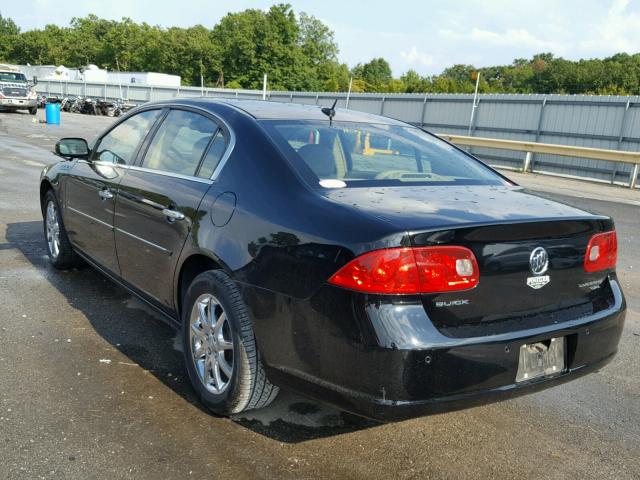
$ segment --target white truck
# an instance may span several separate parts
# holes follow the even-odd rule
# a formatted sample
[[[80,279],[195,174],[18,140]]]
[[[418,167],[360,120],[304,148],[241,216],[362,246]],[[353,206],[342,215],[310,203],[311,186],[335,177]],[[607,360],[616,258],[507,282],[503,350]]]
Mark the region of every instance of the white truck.
[[[26,109],[32,114],[37,113],[37,94],[35,90],[35,85],[37,82],[35,76],[32,82],[28,81],[24,73],[12,66],[0,64],[0,110],[11,110]]]

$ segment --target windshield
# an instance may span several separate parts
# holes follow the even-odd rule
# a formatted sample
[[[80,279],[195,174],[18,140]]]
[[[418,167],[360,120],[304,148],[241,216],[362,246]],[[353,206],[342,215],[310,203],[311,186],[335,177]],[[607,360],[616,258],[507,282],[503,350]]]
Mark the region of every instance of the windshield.
[[[506,181],[483,164],[437,138],[415,127],[343,122],[334,122],[330,127],[328,121],[286,121],[268,120],[261,123],[295,168],[312,183],[332,187],[402,185],[410,184],[443,185],[509,185]]]
[[[25,82],[27,81],[25,75],[21,73],[17,72],[0,72],[0,81],[7,82]]]

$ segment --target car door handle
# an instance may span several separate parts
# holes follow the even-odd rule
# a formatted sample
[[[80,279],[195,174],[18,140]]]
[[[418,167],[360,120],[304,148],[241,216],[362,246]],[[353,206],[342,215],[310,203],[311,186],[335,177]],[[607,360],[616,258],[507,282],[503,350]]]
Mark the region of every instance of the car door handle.
[[[105,190],[100,190],[98,193],[99,195],[103,200],[112,199],[114,198],[114,194],[109,190],[107,189],[103,189]]]
[[[183,213],[178,211],[166,208],[162,210],[162,214],[166,216],[170,221],[180,220],[184,220],[185,216]]]

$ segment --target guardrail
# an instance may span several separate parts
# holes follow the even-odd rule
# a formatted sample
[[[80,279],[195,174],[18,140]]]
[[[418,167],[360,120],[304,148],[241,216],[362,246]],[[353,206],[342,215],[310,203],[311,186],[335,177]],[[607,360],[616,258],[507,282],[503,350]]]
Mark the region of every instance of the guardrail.
[[[533,153],[538,153],[603,160],[624,163],[633,165],[629,180],[629,188],[635,188],[640,166],[640,152],[635,152],[584,147],[542,143],[466,136],[441,134],[439,136],[452,143],[459,145],[500,149],[526,152],[521,171],[526,172],[530,171],[531,160]]]

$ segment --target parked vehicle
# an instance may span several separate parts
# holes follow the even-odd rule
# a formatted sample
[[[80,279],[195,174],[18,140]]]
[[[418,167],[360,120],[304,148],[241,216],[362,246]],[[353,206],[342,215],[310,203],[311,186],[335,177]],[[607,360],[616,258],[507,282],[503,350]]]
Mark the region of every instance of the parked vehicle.
[[[96,104],[97,111],[102,115],[112,117],[119,117],[122,113],[122,109],[119,100],[99,100]]]
[[[120,109],[122,113],[123,114],[136,107],[137,105],[134,103],[129,102],[126,100],[122,99],[120,100],[119,101],[120,105]]]
[[[81,102],[79,109],[79,113],[91,115],[98,115],[98,110],[97,106],[96,101],[89,97],[84,97]]]
[[[61,111],[68,111],[69,99],[69,97],[66,97],[66,96],[62,98],[60,102],[60,107]]]
[[[427,132],[400,121],[353,111],[269,102],[197,99],[149,103],[130,112],[97,138],[91,150],[84,139],[61,139],[55,152],[65,159],[44,169],[39,187],[47,248],[52,265],[63,270],[83,260],[157,309],[172,326],[181,329],[188,376],[203,403],[219,415],[267,406],[282,386],[358,414],[382,420],[392,420],[497,400],[554,386],[600,368],[615,356],[627,308],[615,271],[617,243],[613,220],[529,193],[469,154]]]
[[[70,97],[69,101],[66,106],[68,112],[75,113],[80,113],[82,106],[84,102],[84,97],[80,96],[75,96],[77,97]]]
[[[27,110],[32,114],[37,113],[37,94],[35,90],[37,80],[34,76],[33,82],[29,82],[24,74],[19,69],[6,65],[0,65],[0,109],[9,110],[18,110],[22,109]]]
[[[78,97],[71,95],[71,96],[67,96],[62,99],[61,104],[61,110],[68,112],[70,112],[72,107]]]

